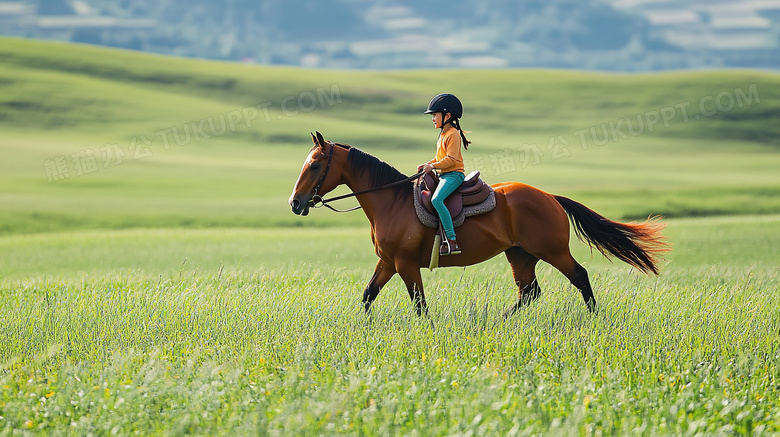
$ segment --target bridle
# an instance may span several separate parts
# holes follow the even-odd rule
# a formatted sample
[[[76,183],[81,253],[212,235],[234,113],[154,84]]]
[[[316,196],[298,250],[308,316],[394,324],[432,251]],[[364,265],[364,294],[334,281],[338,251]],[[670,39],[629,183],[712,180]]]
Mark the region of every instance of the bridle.
[[[335,143],[328,141],[330,148],[328,155],[327,164],[325,170],[322,174],[314,191],[314,194],[312,198],[309,202],[311,206],[317,208],[316,203],[319,201],[324,202],[323,198],[318,193],[328,174],[332,160],[333,155],[335,147]]]
[[[309,201],[309,207],[316,208],[327,207],[333,211],[341,213],[354,211],[363,207],[359,205],[348,210],[339,210],[327,204],[328,203],[371,192],[382,190],[410,182],[418,178],[424,174],[423,170],[417,173],[404,179],[388,184],[331,198],[325,199],[318,194],[326,178],[330,168],[335,146],[334,142],[328,141],[330,148],[327,162],[325,170],[321,176],[315,189],[313,197]]]

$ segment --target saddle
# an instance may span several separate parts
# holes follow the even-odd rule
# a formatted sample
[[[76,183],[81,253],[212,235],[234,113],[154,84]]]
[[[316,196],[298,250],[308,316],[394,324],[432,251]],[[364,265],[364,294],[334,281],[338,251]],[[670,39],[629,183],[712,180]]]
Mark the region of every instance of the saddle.
[[[481,179],[479,171],[473,171],[467,176],[462,184],[456,191],[446,198],[444,203],[453,218],[453,225],[457,227],[463,224],[465,218],[489,212],[495,208],[496,203],[494,190]],[[414,197],[415,207],[418,217],[423,224],[432,228],[437,228],[439,223],[438,214],[434,208],[431,200],[439,181],[439,177],[432,173],[427,173],[415,182]]]

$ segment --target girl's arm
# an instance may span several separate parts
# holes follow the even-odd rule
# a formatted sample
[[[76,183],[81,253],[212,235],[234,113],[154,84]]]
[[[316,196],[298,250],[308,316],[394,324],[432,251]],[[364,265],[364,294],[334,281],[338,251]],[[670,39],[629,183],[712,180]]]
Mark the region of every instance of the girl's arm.
[[[436,161],[430,164],[434,167],[433,168],[441,170],[445,170],[454,166],[462,162],[458,160],[458,159],[450,155],[446,155],[442,160]]]
[[[445,156],[440,160],[432,160],[431,163],[435,169],[444,170],[461,165],[463,164],[461,160],[456,157],[460,155],[461,138],[457,135],[449,135],[444,141]]]

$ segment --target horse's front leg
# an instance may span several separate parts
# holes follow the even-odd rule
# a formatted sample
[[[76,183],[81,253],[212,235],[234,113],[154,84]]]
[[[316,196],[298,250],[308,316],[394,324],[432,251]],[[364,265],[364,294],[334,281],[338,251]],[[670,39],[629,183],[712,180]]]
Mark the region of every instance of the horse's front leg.
[[[395,275],[396,271],[393,265],[387,263],[380,259],[377,263],[374,273],[364,292],[363,298],[363,302],[365,310],[368,313],[374,300],[376,299],[383,286]]]
[[[401,263],[403,264],[397,265],[397,271],[402,278],[407,288],[410,297],[415,306],[416,311],[418,316],[427,315],[428,311],[424,293],[422,279],[419,264]]]

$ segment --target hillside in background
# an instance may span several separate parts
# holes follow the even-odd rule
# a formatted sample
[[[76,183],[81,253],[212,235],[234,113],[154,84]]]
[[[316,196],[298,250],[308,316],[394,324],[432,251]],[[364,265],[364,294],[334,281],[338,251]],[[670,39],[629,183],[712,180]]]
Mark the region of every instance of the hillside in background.
[[[750,71],[629,75],[533,70],[472,70],[373,72],[315,70],[184,59],[87,46],[2,38],[0,46],[0,234],[88,228],[246,226],[250,227],[360,225],[366,220],[359,212],[343,215],[318,210],[308,218],[293,216],[286,202],[311,144],[309,132],[320,130],[329,139],[352,144],[387,161],[407,174],[431,156],[437,132],[422,112],[431,96],[442,91],[457,93],[467,106],[462,123],[474,144],[465,155],[468,169],[480,169],[488,182],[519,181],[578,200],[613,218],[642,218],[654,213],[669,216],[780,213],[780,185],[776,169],[780,167],[780,76]]]
[[[94,44],[182,56],[309,67],[378,69],[464,67],[530,67],[636,71],[728,67],[780,69],[780,0],[755,0],[669,2],[665,0],[617,0],[601,1],[547,0],[499,1],[465,0],[445,5],[407,0],[265,0],[261,1],[171,0],[27,0],[0,4],[0,34]]]

